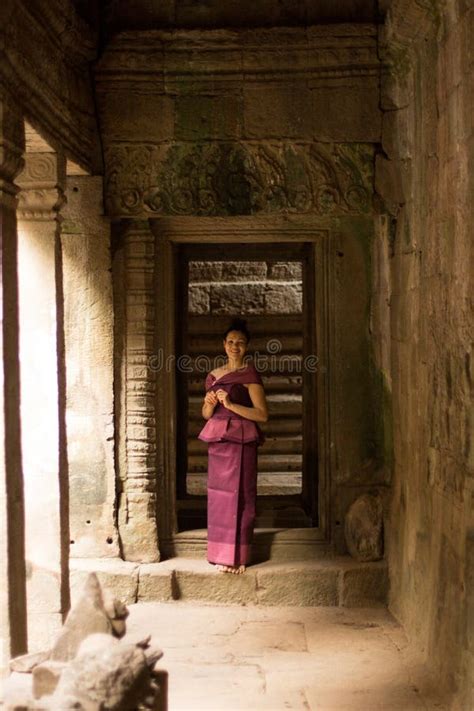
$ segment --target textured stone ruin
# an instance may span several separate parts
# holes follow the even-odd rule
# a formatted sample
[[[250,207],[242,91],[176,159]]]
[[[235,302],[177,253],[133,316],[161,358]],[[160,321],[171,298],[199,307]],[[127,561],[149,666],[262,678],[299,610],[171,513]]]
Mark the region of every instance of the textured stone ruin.
[[[106,675],[127,656],[134,671],[122,686],[153,697],[152,646],[126,646],[125,609],[106,598],[95,606],[87,595],[76,605],[79,588],[91,570],[124,602],[193,600],[261,604],[387,605],[456,711],[474,707],[474,539],[472,401],[473,60],[474,8],[470,0],[3,0],[0,5],[0,603],[1,669],[31,667],[35,685],[70,697],[91,664]],[[206,449],[198,439],[204,376],[198,358],[217,358],[230,314],[248,316],[254,352],[259,350],[270,413],[260,454],[255,565],[232,583],[206,569]],[[108,635],[83,641],[83,632]]]
[[[69,709],[79,711],[166,711],[166,672],[155,670],[155,665],[162,656],[163,652],[152,644],[150,636],[136,642],[127,642],[125,635],[128,608],[108,591],[103,591],[96,575],[90,573],[82,594],[72,608],[51,649],[17,657],[10,662],[10,668],[13,673],[31,676],[23,690],[14,686],[6,692],[5,707],[8,711],[65,711]]]

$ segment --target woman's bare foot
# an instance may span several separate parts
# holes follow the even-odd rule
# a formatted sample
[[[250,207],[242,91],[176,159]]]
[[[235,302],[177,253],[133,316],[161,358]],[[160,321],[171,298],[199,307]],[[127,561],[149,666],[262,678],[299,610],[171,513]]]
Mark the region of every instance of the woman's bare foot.
[[[231,566],[218,564],[216,567],[218,571],[219,572],[235,574],[242,574],[246,571],[246,567],[245,565],[237,566]]]

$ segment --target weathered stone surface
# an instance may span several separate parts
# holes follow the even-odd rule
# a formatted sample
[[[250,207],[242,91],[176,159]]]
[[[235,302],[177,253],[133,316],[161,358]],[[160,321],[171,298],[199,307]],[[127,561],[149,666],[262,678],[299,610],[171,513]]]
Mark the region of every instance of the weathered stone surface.
[[[125,604],[131,604],[136,601],[138,584],[138,565],[121,559],[70,559],[70,575],[71,597],[73,604],[81,598],[83,589],[90,573],[94,572],[106,592],[112,591],[113,595]]]
[[[344,214],[364,214],[370,211],[373,186],[373,160],[374,146],[370,143],[324,142],[301,142],[276,139],[272,141],[208,142],[175,142],[168,144],[143,146],[132,144],[112,143],[106,151],[107,176],[106,199],[108,214],[118,216],[154,215],[225,216],[265,213],[310,212],[321,215]]]
[[[111,259],[110,246],[110,223],[103,215],[103,187],[101,176],[76,176],[67,178],[67,199],[61,233],[64,304],[65,355],[68,365],[66,413],[70,498],[69,496],[70,554],[75,557],[114,557],[119,554],[118,539],[114,514],[115,491],[114,450],[113,336]],[[83,288],[83,278],[87,272],[88,288]]]
[[[140,646],[122,643],[104,635],[93,635],[82,643],[75,658],[64,671],[52,699],[53,707],[68,709],[77,708],[78,703],[87,708],[103,708],[105,704],[110,708],[122,711],[138,706],[150,689],[151,679],[145,652]]]
[[[363,494],[352,503],[345,517],[345,539],[349,552],[354,559],[361,561],[375,561],[383,558],[383,509],[381,497],[368,494]]]
[[[404,188],[402,175],[403,169],[409,167],[399,160],[389,160],[378,154],[376,158],[375,185],[377,193],[382,197],[384,203],[393,214],[397,213],[399,205],[405,203],[406,199],[406,192]]]
[[[156,142],[172,138],[174,130],[174,103],[171,97],[154,93],[146,89],[142,92],[136,91],[127,91],[113,90],[107,92],[106,101],[101,101],[100,105],[101,117],[104,132],[113,140],[149,141]]]
[[[249,282],[251,281],[260,282],[265,280],[267,273],[267,266],[265,262],[249,262],[244,260],[236,262],[230,261],[226,262],[222,262],[222,268],[221,275],[222,281],[233,282]]]
[[[316,88],[312,90],[313,109],[312,134],[315,140],[370,142],[379,142],[381,135],[382,116],[379,106],[379,92],[378,81],[363,87],[342,86],[337,88],[327,87]]]
[[[203,96],[190,95],[177,97],[176,102],[175,137],[179,140],[199,140],[212,138],[219,139],[229,139],[238,138],[241,130],[242,112],[241,99],[239,95]]]
[[[463,675],[459,650],[464,646],[466,626],[465,541],[472,510],[472,428],[466,427],[472,395],[472,308],[465,296],[472,280],[472,177],[472,128],[465,129],[472,124],[472,10],[453,2],[430,5],[397,1],[392,4],[381,53],[381,58],[392,65],[391,81],[382,75],[382,106],[395,109],[407,106],[406,113],[393,118],[399,132],[393,139],[394,148],[403,154],[406,137],[413,140],[412,158],[405,169],[397,168],[401,184],[397,192],[407,200],[396,230],[392,231],[390,287],[391,335],[390,344],[393,447],[392,498],[387,528],[387,545],[391,588],[389,605],[403,624],[413,645],[428,658],[438,686],[460,695],[454,688]],[[461,708],[472,706],[460,697],[456,703]]]
[[[59,682],[60,677],[62,673],[67,666],[67,662],[48,660],[36,666],[33,670],[33,696],[37,699],[53,694]]]
[[[366,563],[362,566],[341,571],[342,582],[340,596],[340,605],[347,607],[372,607],[377,604],[386,605],[387,603],[389,584],[388,571],[388,566],[384,563],[374,563]]]
[[[267,285],[265,292],[265,313],[302,313],[302,288],[301,284],[295,285],[292,284],[278,285]]]
[[[221,280],[222,274],[223,262],[197,261],[190,261],[188,266],[189,272],[189,280],[190,284],[194,284],[196,282],[211,282]]]
[[[168,569],[164,568],[162,564],[145,564],[140,566],[138,592],[138,601],[167,601],[173,599],[173,573]]]
[[[292,570],[290,564],[283,570],[279,570],[276,565],[274,570],[265,571],[257,570],[257,596],[259,604],[265,605],[330,606],[338,604],[338,571],[329,567],[321,567],[310,571],[300,567]]]
[[[91,634],[98,633],[112,634],[112,624],[105,611],[101,587],[97,575],[90,573],[87,578],[83,592],[77,603],[73,606],[68,615],[61,631],[51,651],[50,660],[55,661],[69,661],[74,658],[83,640]]]
[[[300,281],[302,278],[302,266],[301,262],[268,262],[268,278],[273,280],[294,281]]]
[[[292,86],[277,87],[273,88],[263,84],[251,85],[244,87],[244,132],[246,138],[280,138],[284,137],[299,138],[312,138],[311,105],[311,93],[306,87],[295,82]]]
[[[240,576],[235,575],[219,573],[209,563],[207,567],[210,572],[201,572],[200,566],[195,570],[178,567],[175,571],[175,586],[174,593],[177,600],[205,600],[220,603],[249,604],[257,602],[256,579],[252,571]]]
[[[33,669],[35,667],[48,659],[50,655],[50,650],[46,651],[41,651],[23,655],[16,657],[10,661],[9,665],[11,672],[26,673],[30,673]]]
[[[261,284],[256,284],[250,283],[244,284],[240,283],[234,285],[222,284],[212,285],[211,290],[210,302],[212,314],[245,314],[260,313],[264,310],[265,300],[265,286]]]
[[[210,293],[211,289],[209,285],[195,284],[190,284],[188,291],[188,309],[190,314],[208,314],[210,311]]]

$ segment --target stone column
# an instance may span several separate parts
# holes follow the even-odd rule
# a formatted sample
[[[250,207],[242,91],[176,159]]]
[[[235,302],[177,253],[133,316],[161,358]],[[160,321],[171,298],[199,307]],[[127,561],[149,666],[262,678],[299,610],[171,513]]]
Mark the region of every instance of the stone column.
[[[69,175],[67,179],[67,203],[62,211],[61,240],[64,283],[64,321],[67,376],[67,434],[70,499],[70,520],[71,556],[75,558],[119,557],[119,550],[116,517],[116,489],[114,421],[114,363],[113,342],[114,326],[111,265],[110,221],[103,216],[102,196],[103,192],[101,176]]]
[[[28,571],[27,595],[29,651],[48,647],[61,625],[69,604],[68,561],[68,481],[65,424],[65,384],[62,279],[59,210],[64,201],[65,159],[53,152],[26,153],[24,170],[19,177],[18,242],[22,447],[25,484],[26,552]]]
[[[0,605],[2,612],[0,619],[0,668],[4,670],[10,657],[25,652],[27,647],[25,554],[24,547],[24,511],[21,451],[19,362],[18,355],[18,310],[16,197],[18,190],[13,181],[22,167],[22,156],[24,149],[24,126],[22,117],[9,102],[0,96],[0,363],[0,597]]]
[[[120,403],[123,414],[117,428],[120,433],[119,472],[121,491],[119,497],[119,531],[124,559],[132,561],[151,562],[159,560],[156,514],[156,474],[157,470],[155,419],[155,374],[149,367],[149,360],[154,351],[155,308],[154,303],[154,264],[155,258],[154,237],[150,231],[147,221],[130,221],[125,222],[122,234],[122,248],[115,258],[122,261],[120,270],[115,264],[115,272],[121,282],[115,284],[119,352],[115,355],[122,362]]]

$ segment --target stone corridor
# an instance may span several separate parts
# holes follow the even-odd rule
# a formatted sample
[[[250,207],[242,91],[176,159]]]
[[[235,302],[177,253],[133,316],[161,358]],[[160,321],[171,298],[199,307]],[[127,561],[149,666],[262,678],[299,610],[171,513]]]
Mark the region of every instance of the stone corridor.
[[[169,673],[169,711],[245,709],[332,711],[474,711],[474,594],[473,299],[474,149],[473,136],[474,6],[472,0],[1,0],[0,5],[0,677],[14,685],[45,677],[47,692],[11,709],[61,711],[103,708],[164,711],[163,687],[155,663]],[[221,576],[206,562],[208,444],[201,440],[205,375],[223,362],[223,337],[231,317],[245,317],[253,337],[245,339],[269,405],[241,416],[258,416],[265,439],[259,450],[253,563],[243,576]],[[233,519],[244,512],[233,484]],[[224,546],[248,545],[237,533]]]

